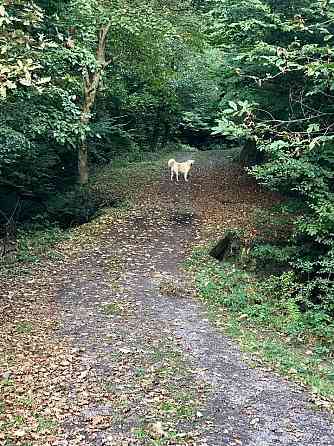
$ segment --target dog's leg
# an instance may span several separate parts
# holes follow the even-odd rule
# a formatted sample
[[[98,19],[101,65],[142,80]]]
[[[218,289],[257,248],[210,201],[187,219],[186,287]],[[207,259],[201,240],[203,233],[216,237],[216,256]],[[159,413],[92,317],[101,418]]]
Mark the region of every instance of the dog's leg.
[[[179,180],[179,173],[177,170],[176,175],[176,179],[178,183]]]
[[[171,181],[173,181],[173,175],[174,173],[172,168],[171,171],[171,179],[170,177]]]
[[[187,183],[188,181],[188,175],[187,171],[184,175],[184,178]]]

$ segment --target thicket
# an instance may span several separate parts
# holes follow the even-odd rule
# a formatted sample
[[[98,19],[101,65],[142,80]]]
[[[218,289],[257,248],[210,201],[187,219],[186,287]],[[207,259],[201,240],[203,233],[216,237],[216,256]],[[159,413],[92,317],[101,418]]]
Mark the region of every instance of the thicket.
[[[309,1],[305,0],[290,1],[258,0],[252,2],[224,0],[209,2],[206,7],[206,33],[213,47],[220,50],[222,54],[220,85],[221,99],[219,106],[219,116],[213,129],[214,133],[233,139],[243,140],[261,154],[261,162],[248,170],[260,182],[270,189],[280,191],[286,198],[286,202],[278,211],[282,221],[278,225],[273,222],[268,236],[260,230],[252,254],[257,261],[258,269],[269,262],[278,271],[282,267],[293,272],[290,278],[290,292],[292,297],[302,311],[318,313],[324,331],[334,316],[334,170],[334,0]],[[286,233],[275,230],[282,225],[286,227]],[[286,299],[286,291],[282,291],[282,301]],[[287,279],[285,273],[280,276],[283,282]]]

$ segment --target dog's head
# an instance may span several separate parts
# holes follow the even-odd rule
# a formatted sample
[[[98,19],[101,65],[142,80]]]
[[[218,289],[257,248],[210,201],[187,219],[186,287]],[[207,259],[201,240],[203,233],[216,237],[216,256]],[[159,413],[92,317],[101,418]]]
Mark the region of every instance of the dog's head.
[[[188,160],[189,165],[192,166],[194,164],[195,160]]]

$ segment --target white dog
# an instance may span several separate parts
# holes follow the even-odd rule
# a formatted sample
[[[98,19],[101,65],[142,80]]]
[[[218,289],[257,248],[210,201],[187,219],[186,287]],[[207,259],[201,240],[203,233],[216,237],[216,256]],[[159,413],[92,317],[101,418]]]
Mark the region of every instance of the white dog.
[[[180,163],[175,161],[174,159],[170,159],[168,162],[168,166],[171,170],[171,181],[173,180],[174,174],[174,172],[176,176],[176,180],[179,181],[179,173],[183,173],[185,181],[188,181],[188,178],[189,172],[191,168],[195,161],[193,160],[189,160]]]

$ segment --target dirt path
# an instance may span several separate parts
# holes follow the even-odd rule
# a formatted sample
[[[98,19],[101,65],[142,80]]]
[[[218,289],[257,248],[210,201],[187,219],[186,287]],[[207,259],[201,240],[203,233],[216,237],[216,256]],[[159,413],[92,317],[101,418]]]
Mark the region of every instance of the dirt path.
[[[191,245],[200,243],[219,229],[247,222],[258,201],[269,204],[276,198],[263,192],[241,173],[213,153],[205,159],[201,156],[189,183],[169,183],[167,173],[160,182],[152,181],[136,193],[136,207],[102,223],[94,242],[57,265],[51,262],[42,267],[33,280],[28,277],[21,282],[21,292],[13,278],[11,298],[21,295],[26,314],[34,308],[33,346],[28,348],[16,334],[21,350],[22,366],[5,374],[19,384],[19,398],[28,385],[33,395],[40,392],[42,379],[50,384],[39,399],[42,412],[37,418],[37,427],[25,443],[23,427],[15,429],[16,440],[5,444],[68,446],[128,446],[132,445],[245,446],[334,446],[334,427],[328,413],[312,411],[308,394],[272,372],[248,366],[248,359],[231,340],[218,331],[208,320],[203,306],[195,299],[180,265]],[[60,422],[60,435],[50,435],[49,413]],[[53,330],[45,333],[43,317],[51,327],[55,326],[52,311],[59,322],[55,339]],[[50,299],[37,300],[41,289]],[[33,362],[39,368],[32,379]],[[44,331],[38,331],[38,323]],[[9,389],[8,399],[13,397]],[[15,316],[9,313],[8,320]]]
[[[196,300],[181,294],[188,290],[178,264],[184,259],[188,244],[197,238],[208,207],[214,212],[226,186],[218,177],[222,172],[217,169],[217,162],[213,168],[209,161],[202,169],[202,178],[196,171],[191,183],[174,185],[164,180],[147,201],[124,218],[121,225],[112,225],[92,252],[82,254],[67,271],[67,284],[59,291],[59,302],[62,308],[63,325],[59,335],[72,344],[78,353],[76,366],[84,378],[84,384],[69,381],[69,392],[76,415],[67,419],[64,425],[64,440],[56,444],[105,445],[227,445],[263,446],[278,445],[313,446],[334,444],[334,429],[328,414],[310,411],[308,396],[298,388],[272,373],[249,367],[246,358],[234,343],[216,330],[207,319],[204,310]],[[253,205],[250,194],[243,195],[242,211],[247,212]],[[210,197],[211,203],[207,202],[207,181],[214,181],[216,193]],[[122,273],[115,273],[114,262],[122,260]],[[186,218],[178,218],[184,209],[193,211],[197,217],[187,214]],[[235,184],[237,202],[241,184]]]

